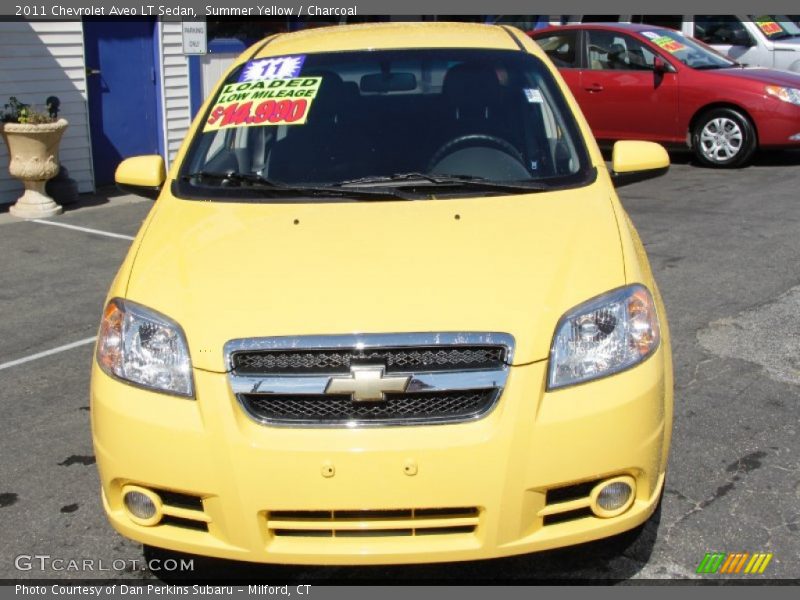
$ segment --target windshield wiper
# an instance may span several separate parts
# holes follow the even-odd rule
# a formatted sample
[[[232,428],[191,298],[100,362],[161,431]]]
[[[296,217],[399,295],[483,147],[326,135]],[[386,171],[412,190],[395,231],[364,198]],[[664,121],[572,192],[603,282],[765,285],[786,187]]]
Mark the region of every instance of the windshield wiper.
[[[386,187],[390,188],[405,187],[419,188],[424,187],[437,187],[467,189],[479,189],[501,191],[532,192],[550,190],[551,186],[538,182],[513,181],[505,182],[494,181],[481,177],[466,175],[439,175],[416,172],[400,173],[385,176],[373,176],[347,180],[337,183],[336,187],[349,189],[358,188]]]
[[[382,175],[376,176],[370,176],[346,180],[339,182],[335,185],[340,187],[345,186],[352,186],[376,184],[394,183],[399,182],[419,182],[420,180],[426,182],[436,183],[438,179],[436,175],[431,175],[419,172],[408,172],[406,173],[398,173],[386,176]]]
[[[220,187],[232,187],[236,188],[249,187],[255,187],[279,194],[343,197],[351,197],[356,196],[360,198],[380,200],[388,198],[395,199],[409,200],[414,199],[393,189],[362,190],[320,185],[322,186],[295,185],[278,182],[254,173],[243,173],[231,170],[224,172],[201,171],[182,176],[183,181],[200,180],[212,180],[220,182]]]

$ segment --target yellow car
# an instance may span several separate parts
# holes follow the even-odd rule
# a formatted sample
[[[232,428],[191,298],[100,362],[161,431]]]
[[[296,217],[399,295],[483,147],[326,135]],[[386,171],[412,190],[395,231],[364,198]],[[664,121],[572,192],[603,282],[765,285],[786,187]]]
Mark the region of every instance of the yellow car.
[[[111,287],[99,332],[91,386],[92,430],[105,510],[116,531],[148,546],[244,561],[309,564],[373,564],[470,560],[533,552],[611,536],[640,527],[656,511],[664,484],[672,421],[672,366],[665,311],[641,243],[615,192],[614,185],[661,174],[670,164],[662,147],[644,142],[618,142],[608,168],[570,91],[542,51],[518,29],[473,24],[408,23],[338,27],[276,35],[248,49],[231,67],[201,110],[168,174],[159,156],[135,157],[121,163],[116,175],[119,186],[157,199]]]

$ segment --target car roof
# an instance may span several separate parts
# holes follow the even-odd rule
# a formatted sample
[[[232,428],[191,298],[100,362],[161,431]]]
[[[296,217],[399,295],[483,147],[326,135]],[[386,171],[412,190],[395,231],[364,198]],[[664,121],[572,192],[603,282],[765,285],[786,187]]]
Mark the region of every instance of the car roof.
[[[240,60],[290,54],[301,54],[338,51],[376,49],[458,48],[476,48],[518,50],[523,44],[526,51],[542,56],[538,46],[526,44],[528,38],[522,31],[509,27],[471,23],[441,22],[400,22],[396,23],[374,23],[324,27],[280,34],[257,43],[244,53]],[[520,37],[512,37],[512,32]]]

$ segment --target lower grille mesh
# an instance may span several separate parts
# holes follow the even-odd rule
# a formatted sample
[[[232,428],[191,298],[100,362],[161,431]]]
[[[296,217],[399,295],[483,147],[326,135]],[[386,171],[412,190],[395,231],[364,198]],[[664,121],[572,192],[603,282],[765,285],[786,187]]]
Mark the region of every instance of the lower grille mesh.
[[[480,416],[491,408],[498,393],[492,389],[439,392],[386,394],[386,400],[375,402],[355,402],[347,395],[303,395],[243,394],[239,396],[246,409],[258,419],[272,423],[290,423],[314,422],[320,424],[334,424],[353,421],[364,423],[375,421],[383,423],[392,422],[435,421],[439,419],[466,419]]]

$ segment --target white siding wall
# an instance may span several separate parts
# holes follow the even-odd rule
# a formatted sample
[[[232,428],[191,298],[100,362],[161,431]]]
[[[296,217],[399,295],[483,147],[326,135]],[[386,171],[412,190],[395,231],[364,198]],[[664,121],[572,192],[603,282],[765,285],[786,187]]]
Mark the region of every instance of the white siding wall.
[[[175,156],[188,130],[191,120],[188,61],[182,52],[182,28],[180,22],[170,21],[165,21],[160,23],[161,47],[161,57],[163,112],[165,158],[169,164]]]
[[[89,131],[82,26],[79,21],[59,22],[0,22],[0,106],[7,104],[9,96],[15,96],[22,102],[44,109],[45,99],[51,95],[58,96],[61,102],[60,115],[67,119],[70,124],[60,144],[60,160],[69,171],[70,176],[78,182],[79,192],[90,192],[94,190]],[[12,202],[22,194],[22,185],[8,174],[8,154],[6,145],[0,141],[0,204]]]
[[[226,53],[206,54],[201,57],[201,63],[203,98],[207,98],[211,93],[221,77],[233,63],[235,59],[239,56],[240,52],[234,53]]]

